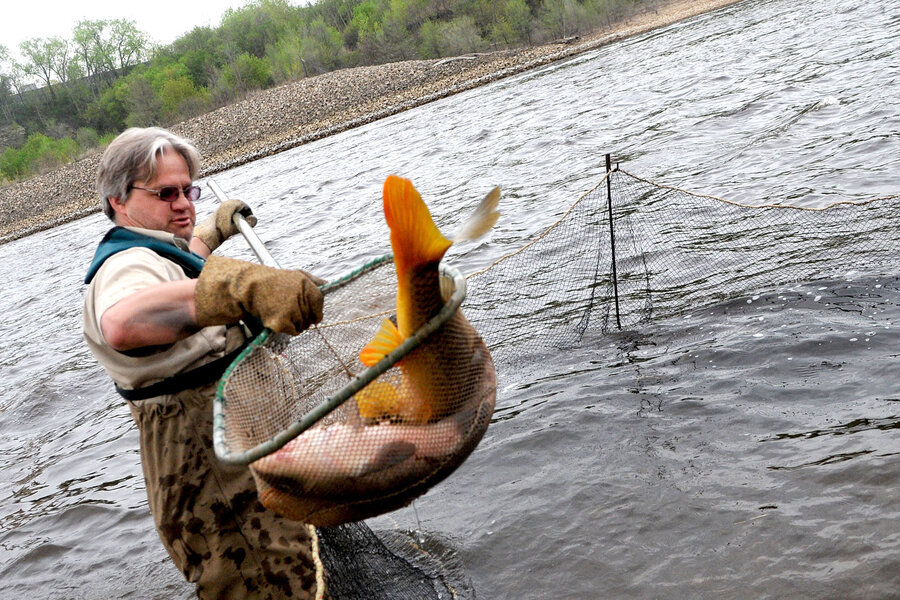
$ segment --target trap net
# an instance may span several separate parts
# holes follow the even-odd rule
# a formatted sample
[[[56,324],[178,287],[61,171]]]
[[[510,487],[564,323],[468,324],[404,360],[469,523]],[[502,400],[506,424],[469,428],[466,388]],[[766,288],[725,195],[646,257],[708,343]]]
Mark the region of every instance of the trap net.
[[[502,375],[544,353],[579,343],[586,331],[638,327],[651,318],[672,317],[740,294],[795,282],[859,273],[896,274],[900,195],[859,202],[842,202],[816,209],[772,205],[748,206],[661,185],[616,168],[568,208],[557,221],[515,248],[488,247],[496,256],[487,267],[464,277],[452,267],[444,267],[443,279],[454,292],[445,307],[443,320],[430,335],[417,336],[405,356],[388,355],[374,371],[360,361],[360,352],[395,309],[397,280],[390,258],[379,259],[327,288],[324,323],[296,337],[262,334],[222,378],[216,403],[216,452],[222,460],[251,464],[263,503],[288,517],[324,526],[362,519],[405,505],[450,473],[468,456],[485,432],[494,408],[497,369]],[[423,414],[407,403],[414,398],[430,407]]]
[[[576,201],[556,221],[519,247],[500,254],[489,266],[468,275],[469,292],[462,309],[489,346],[500,375],[549,351],[578,344],[588,329],[603,333],[611,330],[636,328],[652,319],[676,317],[729,298],[798,282],[838,277],[897,275],[900,252],[900,194],[855,202],[839,202],[816,208],[766,204],[753,207],[652,182],[617,168]]]

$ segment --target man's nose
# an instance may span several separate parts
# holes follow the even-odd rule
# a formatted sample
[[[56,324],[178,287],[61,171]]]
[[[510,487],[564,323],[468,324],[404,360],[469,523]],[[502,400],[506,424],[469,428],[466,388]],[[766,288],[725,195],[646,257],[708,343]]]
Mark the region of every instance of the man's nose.
[[[171,203],[173,210],[184,210],[189,209],[192,204],[191,200],[185,193],[183,189],[179,189],[179,194],[177,199]]]

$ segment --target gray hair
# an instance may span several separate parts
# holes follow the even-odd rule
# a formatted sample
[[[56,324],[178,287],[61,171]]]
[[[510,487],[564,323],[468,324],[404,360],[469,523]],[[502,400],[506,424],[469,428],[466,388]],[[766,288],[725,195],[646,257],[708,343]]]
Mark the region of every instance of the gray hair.
[[[103,212],[115,223],[115,213],[110,203],[110,197],[120,198],[126,200],[134,181],[152,179],[156,172],[157,158],[170,148],[181,154],[187,164],[191,178],[194,179],[199,171],[200,157],[199,153],[192,143],[164,129],[156,127],[148,128],[129,128],[113,140],[103,154],[97,173],[96,186]]]

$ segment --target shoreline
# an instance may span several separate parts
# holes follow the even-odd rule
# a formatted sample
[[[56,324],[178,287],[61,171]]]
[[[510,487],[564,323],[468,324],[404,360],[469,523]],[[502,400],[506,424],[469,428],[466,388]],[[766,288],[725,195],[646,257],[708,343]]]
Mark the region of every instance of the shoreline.
[[[242,100],[169,127],[174,132],[193,141],[203,157],[202,178],[468,90],[667,25],[737,3],[742,0],[670,0],[654,12],[640,13],[608,30],[602,30],[583,36],[538,46],[440,59],[410,61],[344,69],[255,92]],[[94,178],[101,155],[99,151],[74,162],[23,181],[0,187],[0,245],[92,214],[100,210],[94,190]]]

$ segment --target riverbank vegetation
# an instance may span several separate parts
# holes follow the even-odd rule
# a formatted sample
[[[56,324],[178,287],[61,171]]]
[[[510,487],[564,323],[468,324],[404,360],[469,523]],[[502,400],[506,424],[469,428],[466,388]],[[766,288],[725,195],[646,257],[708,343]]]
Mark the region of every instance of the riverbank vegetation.
[[[74,26],[70,40],[59,37],[28,39],[19,46],[20,58],[14,58],[9,49],[0,45],[0,181],[21,179],[69,161],[105,143],[127,126],[169,125],[241,99],[253,91],[342,68],[413,59],[432,59],[537,44],[611,26],[640,11],[654,10],[663,0],[320,0],[307,6],[296,6],[285,0],[254,0],[242,8],[226,11],[218,27],[197,27],[168,46],[156,46],[131,20],[83,20]]]

